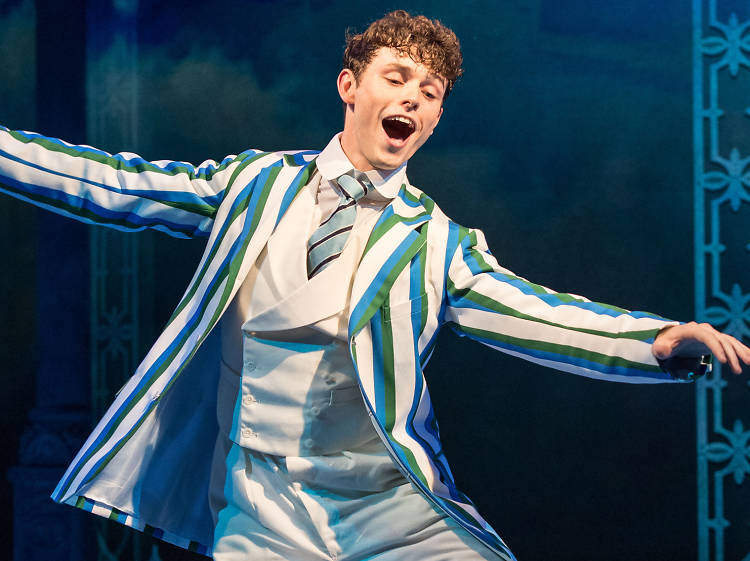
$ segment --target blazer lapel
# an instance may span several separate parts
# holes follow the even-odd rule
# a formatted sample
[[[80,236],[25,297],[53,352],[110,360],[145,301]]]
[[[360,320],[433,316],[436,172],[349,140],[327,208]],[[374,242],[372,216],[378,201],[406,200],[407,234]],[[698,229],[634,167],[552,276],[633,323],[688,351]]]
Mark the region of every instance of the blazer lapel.
[[[432,217],[420,200],[409,192],[405,183],[399,193],[385,209],[372,231],[363,256],[354,278],[350,303],[349,336],[350,340],[370,319],[383,303],[393,283],[404,268],[426,242],[426,234],[416,229]]]
[[[236,274],[231,277],[231,289],[227,291],[228,295],[224,308],[229,304],[250,270],[267,241],[295,198],[309,180],[316,168],[314,155],[310,161],[304,158],[304,154],[284,155],[283,164],[274,183],[284,191],[281,196],[273,199],[263,210],[256,225],[252,216],[246,214],[242,237],[244,242],[237,245],[237,255],[241,260]]]

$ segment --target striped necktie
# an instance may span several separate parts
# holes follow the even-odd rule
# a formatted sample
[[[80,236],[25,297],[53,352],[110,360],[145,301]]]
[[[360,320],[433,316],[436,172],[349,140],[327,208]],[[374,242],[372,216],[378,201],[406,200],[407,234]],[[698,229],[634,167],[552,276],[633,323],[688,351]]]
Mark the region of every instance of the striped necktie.
[[[307,262],[308,268],[308,278],[312,278],[316,274],[322,270],[340,255],[352,229],[356,215],[356,202],[374,187],[365,174],[357,170],[351,170],[335,180],[341,192],[337,208],[313,233],[308,242]]]

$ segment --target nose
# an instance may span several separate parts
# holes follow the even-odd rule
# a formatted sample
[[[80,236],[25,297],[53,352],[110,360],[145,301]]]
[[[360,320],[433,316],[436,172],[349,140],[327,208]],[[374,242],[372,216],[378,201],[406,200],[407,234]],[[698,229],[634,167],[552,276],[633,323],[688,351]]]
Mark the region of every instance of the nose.
[[[420,89],[418,83],[410,81],[405,84],[403,90],[403,94],[402,105],[407,109],[415,110],[418,106],[419,102],[419,93]]]

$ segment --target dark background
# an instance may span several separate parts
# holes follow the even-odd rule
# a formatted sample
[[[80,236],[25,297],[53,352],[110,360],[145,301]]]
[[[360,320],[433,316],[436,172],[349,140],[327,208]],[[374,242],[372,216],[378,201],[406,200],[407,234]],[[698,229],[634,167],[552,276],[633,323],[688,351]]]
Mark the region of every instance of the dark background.
[[[575,292],[596,300],[685,320],[692,319],[692,223],[691,50],[690,3],[677,0],[620,0],[604,3],[587,0],[528,0],[447,2],[247,1],[140,1],[137,14],[138,50],[137,146],[103,145],[100,149],[136,151],[146,158],[200,161],[256,147],[265,149],[322,148],[342,126],[340,102],[334,89],[347,26],[362,31],[369,21],[399,6],[440,19],[457,33],[464,51],[465,73],[448,99],[439,128],[409,164],[410,182],[428,192],[448,215],[464,225],[482,228],[498,261],[518,274],[561,291]],[[448,456],[459,483],[521,560],[668,560],[696,558],[695,403],[692,385],[643,386],[605,383],[539,368],[446,333],[442,333],[427,373]],[[12,128],[35,129],[78,143],[88,143],[79,115],[85,115],[85,75],[108,61],[107,24],[94,35],[80,25],[82,13],[101,14],[104,3],[67,2],[53,25],[74,31],[58,53],[66,62],[43,62],[40,50],[47,42],[32,0],[0,0],[0,123]],[[40,261],[49,214],[3,196],[0,200],[0,369],[5,389],[0,395],[0,429],[6,437],[1,457],[3,469],[18,463],[19,443],[38,393],[39,332],[56,341],[81,312],[66,305],[40,312],[40,277],[55,283],[57,273]],[[140,296],[151,313],[142,315],[143,333],[158,333],[185,287],[202,250],[202,242],[174,240],[157,233],[138,234],[154,278]],[[10,484],[3,479],[0,558],[11,558],[13,509]],[[81,285],[71,288],[85,306],[89,282],[83,273]],[[163,558],[193,558],[164,547]],[[87,365],[87,347],[76,351]],[[84,45],[88,59],[75,58]],[[39,115],[54,106],[54,115]]]

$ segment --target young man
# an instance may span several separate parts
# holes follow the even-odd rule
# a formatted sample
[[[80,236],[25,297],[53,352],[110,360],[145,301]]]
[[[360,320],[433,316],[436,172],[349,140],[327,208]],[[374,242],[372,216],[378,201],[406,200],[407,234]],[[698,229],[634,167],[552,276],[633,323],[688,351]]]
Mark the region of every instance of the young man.
[[[129,154],[114,155],[29,133],[0,130],[0,189],[10,194],[84,221],[131,231],[151,227],[181,237],[207,237],[207,247],[189,287],[166,328],[74,460],[53,494],[54,499],[100,514],[223,561],[239,559],[513,559],[513,554],[454,484],[441,444],[423,373],[441,325],[446,325],[495,349],[585,376],[632,382],[670,381],[658,361],[681,355],[694,358],[709,351],[737,372],[750,361],[750,348],[706,325],[676,324],[646,313],[632,313],[534,285],[502,268],[488,252],[481,232],[452,223],[430,198],[407,182],[406,163],[438,126],[445,98],[462,70],[457,37],[438,22],[397,11],[373,23],[364,34],[349,37],[337,88],[345,107],[344,129],[322,150],[269,153],[253,150],[196,168],[181,162],[148,162]]]

